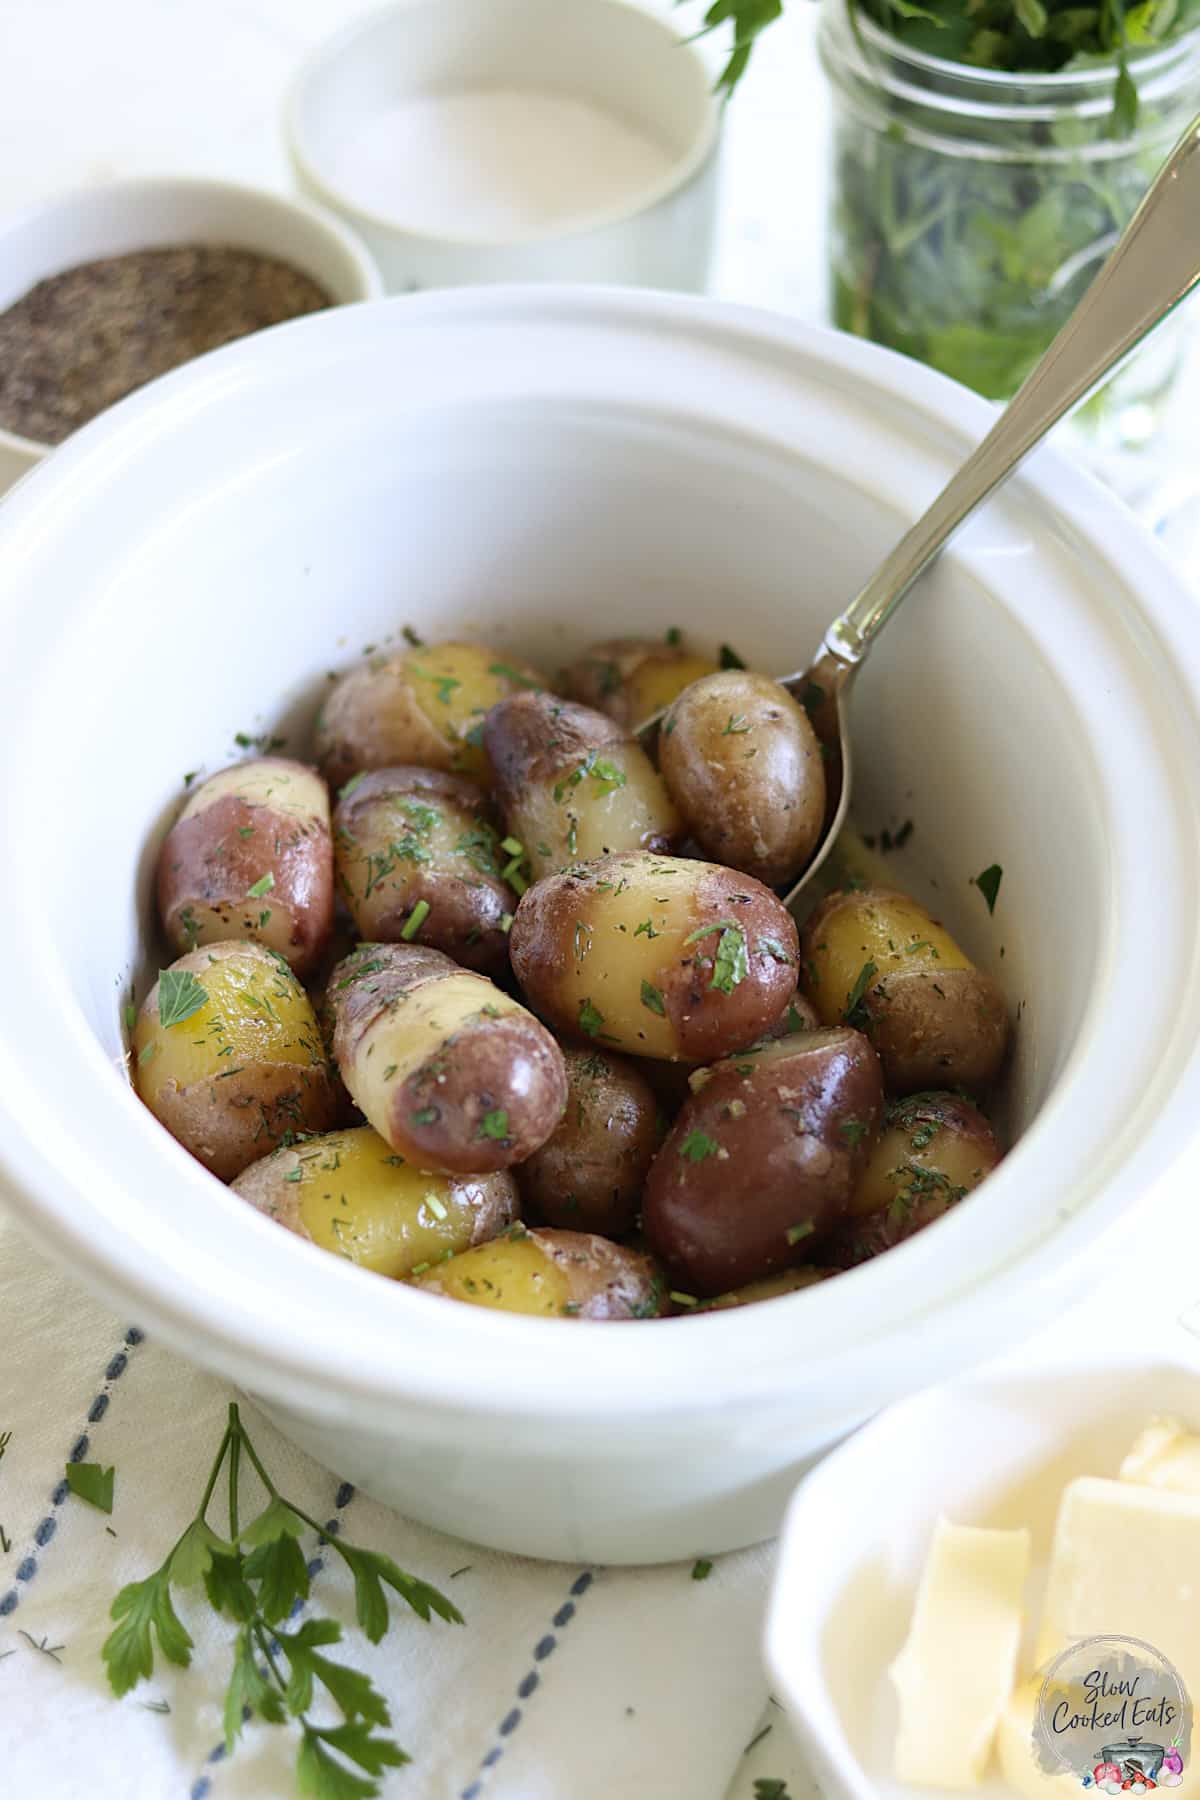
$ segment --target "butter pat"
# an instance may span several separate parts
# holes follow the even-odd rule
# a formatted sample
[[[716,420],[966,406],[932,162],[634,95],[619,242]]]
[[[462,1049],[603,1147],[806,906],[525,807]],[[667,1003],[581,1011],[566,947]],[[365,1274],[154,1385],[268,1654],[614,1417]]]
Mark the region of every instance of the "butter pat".
[[[889,1671],[899,1697],[900,1723],[895,1753],[895,1774],[903,1782],[958,1789],[978,1786],[987,1765],[997,1727],[1013,1687],[1030,1550],[1030,1533],[956,1526],[940,1518],[923,1572],[908,1639]]]
[[[1065,1487],[1060,1504],[1037,1655],[1040,1667],[1079,1637],[1129,1635],[1148,1642],[1174,1664],[1190,1694],[1200,1696],[1200,1496],[1118,1481],[1083,1476]]]
[[[1200,1496],[1200,1436],[1189,1432],[1178,1419],[1167,1416],[1156,1416],[1150,1420],[1126,1456],[1120,1468],[1120,1480]]]
[[[1034,1741],[1034,1724],[1038,1699],[1042,1683],[1040,1677],[1035,1677],[1015,1690],[1002,1716],[996,1738],[996,1749],[1004,1781],[1014,1793],[1028,1800],[1081,1800],[1081,1776],[1065,1772],[1050,1774],[1039,1763]]]

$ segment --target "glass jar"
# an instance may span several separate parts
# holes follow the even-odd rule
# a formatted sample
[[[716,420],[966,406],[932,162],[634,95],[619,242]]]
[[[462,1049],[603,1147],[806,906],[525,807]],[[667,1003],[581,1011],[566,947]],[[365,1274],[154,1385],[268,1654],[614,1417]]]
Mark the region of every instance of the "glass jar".
[[[1135,130],[1125,139],[1110,135],[1116,70],[1111,61],[1067,72],[1009,74],[953,63],[908,49],[860,13],[852,19],[845,0],[823,0],[819,52],[835,97],[830,259],[833,320],[838,326],[917,358],[998,401],[1010,398],[1073,309],[1178,137],[1200,109],[1200,31],[1129,59],[1140,102]],[[1106,450],[1141,445],[1150,436],[1180,359],[1187,320],[1177,314],[1075,417]]]

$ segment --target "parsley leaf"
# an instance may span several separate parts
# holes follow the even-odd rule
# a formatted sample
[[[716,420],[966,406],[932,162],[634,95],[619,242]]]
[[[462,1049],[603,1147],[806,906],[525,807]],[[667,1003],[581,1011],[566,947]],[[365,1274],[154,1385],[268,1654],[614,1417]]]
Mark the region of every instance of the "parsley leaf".
[[[143,1581],[131,1583],[122,1588],[112,1603],[111,1617],[118,1622],[101,1649],[111,1686],[118,1699],[153,1672],[154,1650],[152,1634],[157,1634],[158,1646],[166,1658],[180,1667],[189,1666],[193,1642],[174,1611],[169,1592],[170,1579],[165,1566]]]
[[[462,1616],[458,1609],[434,1588],[402,1570],[387,1555],[338,1542],[335,1547],[350,1567],[354,1578],[357,1620],[372,1643],[380,1642],[389,1624],[389,1611],[384,1586],[391,1587],[419,1617],[428,1622],[432,1612],[448,1622],[462,1623]]]
[[[744,670],[747,666],[741,657],[728,644],[721,644],[719,652],[719,666],[721,670]],[[776,4],[776,0],[767,0],[767,4]]]
[[[111,1466],[105,1470],[99,1463],[77,1462],[67,1464],[65,1468],[67,1484],[73,1494],[104,1513],[112,1515],[115,1468]]]
[[[869,1021],[869,1015],[865,1001],[866,993],[878,972],[877,965],[871,960],[863,965],[855,982],[847,997],[846,1007],[843,1014],[843,1022],[858,1029],[863,1029]]]
[[[679,1156],[694,1163],[700,1162],[718,1153],[720,1147],[718,1143],[699,1129],[693,1129],[684,1138],[678,1148]]]
[[[260,899],[275,888],[275,878],[273,873],[267,872],[247,889],[247,898]]]
[[[746,935],[742,928],[732,924],[725,927],[719,940],[710,989],[729,994],[746,977],[749,968]]]
[[[165,1028],[184,1022],[207,1004],[208,994],[193,972],[169,969],[160,972],[158,983],[158,1007],[160,1024]]]
[[[505,1109],[497,1109],[486,1113],[480,1124],[478,1136],[503,1141],[509,1137],[509,1127],[508,1114]]]
[[[711,1573],[713,1566],[711,1559],[701,1558],[694,1562],[690,1577],[694,1581],[705,1581]]]
[[[579,1029],[589,1036],[594,1037],[599,1035],[604,1024],[604,1015],[595,1008],[590,999],[586,998],[581,1002],[578,1015]]]
[[[641,983],[641,1001],[643,1005],[656,1014],[665,1017],[665,1006],[663,993],[644,978]]]
[[[972,879],[972,884],[977,886],[982,894],[990,914],[994,913],[995,905],[1002,879],[1003,871],[1001,865],[993,864]]]

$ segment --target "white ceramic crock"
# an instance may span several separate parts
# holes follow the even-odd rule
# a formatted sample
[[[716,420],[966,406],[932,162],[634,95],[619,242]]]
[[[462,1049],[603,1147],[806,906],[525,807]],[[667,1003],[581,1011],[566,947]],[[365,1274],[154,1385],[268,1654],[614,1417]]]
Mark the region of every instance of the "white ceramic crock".
[[[383,291],[381,277],[369,254],[343,223],[312,204],[243,185],[198,177],[165,177],[107,183],[65,192],[34,204],[0,222],[0,311],[12,305],[36,284],[81,263],[142,249],[176,244],[217,243],[285,259],[323,285],[338,305],[378,297]],[[0,428],[0,495],[49,452],[51,446]]]
[[[595,637],[681,626],[768,669],[803,661],[829,616],[987,426],[990,408],[930,371],[856,340],[705,302],[603,291],[531,289],[432,295],[323,314],[201,359],[83,429],[0,511],[0,654],[10,675],[0,747],[0,838],[11,858],[0,901],[0,1172],[17,1213],[41,1243],[153,1333],[246,1386],[299,1442],[341,1473],[414,1516],[479,1541],[535,1555],[630,1562],[712,1552],[772,1533],[800,1467],[885,1402],[1016,1339],[1072,1296],[1169,1204],[1155,1184],[1191,1141],[1200,1115],[1200,988],[1195,921],[1200,864],[1200,638],[1191,599],[1129,517],[1088,480],[1044,453],[964,533],[879,645],[857,691],[859,812],[867,828],[916,822],[897,869],[1002,980],[1019,1014],[1012,1111],[1022,1139],[982,1193],[884,1259],[772,1304],[661,1323],[545,1322],[456,1306],[367,1275],[284,1233],[216,1183],[142,1109],[123,1076],[120,1013],[131,971],[144,975],[154,853],[186,771],[227,761],[235,733],[278,728],[301,751],[329,671],[408,623],[424,636],[477,634],[552,667]],[[994,918],[969,878],[995,861],[1005,870]]]
[[[284,136],[300,190],[341,213],[371,248],[393,293],[449,285],[520,281],[604,282],[698,290],[706,283],[714,233],[721,110],[706,61],[666,21],[619,0],[450,0],[403,0],[352,25],[313,53],[292,83],[284,111]],[[451,220],[437,236],[405,217],[400,189],[394,212],[364,204],[342,183],[336,147],[366,117],[412,94],[481,88],[543,92],[588,102],[636,125],[669,150],[671,161],[660,178],[601,213],[586,213],[517,236],[490,238],[463,232]]]

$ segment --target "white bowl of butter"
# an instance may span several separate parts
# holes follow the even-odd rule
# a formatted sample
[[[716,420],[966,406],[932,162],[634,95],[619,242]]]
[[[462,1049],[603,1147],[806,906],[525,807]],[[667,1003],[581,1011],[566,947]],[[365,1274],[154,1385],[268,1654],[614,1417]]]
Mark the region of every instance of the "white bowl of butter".
[[[286,100],[283,135],[301,191],[351,220],[380,263],[390,292],[488,282],[567,280],[697,290],[705,285],[713,236],[720,112],[707,62],[667,22],[621,0],[401,0],[320,46],[300,70]]]
[[[932,1390],[890,1409],[804,1479],[786,1516],[764,1650],[773,1685],[828,1800],[932,1800],[949,1792],[975,1793],[985,1800],[1138,1793],[1200,1795],[1200,1733],[1189,1743],[1187,1705],[1193,1698],[1200,1724],[1200,1372],[1170,1359],[1149,1363],[1102,1352],[1096,1357],[1010,1373],[999,1368]],[[1111,1639],[1137,1640],[1129,1668]]]

